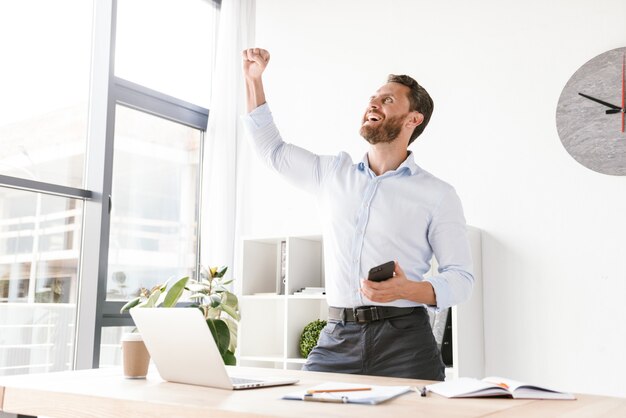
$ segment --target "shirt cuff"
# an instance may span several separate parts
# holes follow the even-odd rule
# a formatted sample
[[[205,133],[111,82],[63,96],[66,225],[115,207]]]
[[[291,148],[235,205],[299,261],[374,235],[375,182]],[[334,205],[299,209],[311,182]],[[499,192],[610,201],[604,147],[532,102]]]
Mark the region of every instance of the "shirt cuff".
[[[246,115],[245,114],[244,120],[247,125],[254,130],[266,127],[272,122],[272,114],[268,104],[264,103],[256,108]]]
[[[431,280],[434,278],[430,277],[423,281],[430,283],[433,288],[435,295],[436,301],[436,305],[425,305],[430,309],[436,312],[439,312],[446,307],[450,306],[445,304],[448,303],[446,292],[444,287],[440,285],[440,283],[436,280]]]

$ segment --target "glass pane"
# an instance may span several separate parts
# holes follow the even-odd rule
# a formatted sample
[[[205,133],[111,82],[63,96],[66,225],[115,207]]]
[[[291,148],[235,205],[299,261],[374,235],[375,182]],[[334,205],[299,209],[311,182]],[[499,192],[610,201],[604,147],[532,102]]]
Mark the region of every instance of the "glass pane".
[[[196,260],[197,238],[198,172],[200,152],[201,131],[118,105],[116,114],[111,221],[108,268],[107,300],[127,300],[139,294],[141,288],[150,288],[165,281],[169,278],[192,274]]]
[[[133,331],[136,328],[131,326],[129,327],[102,327],[101,338],[99,368],[108,367],[122,366],[122,361],[121,338],[124,333],[128,333]]]
[[[78,278],[78,261],[80,252],[83,206],[83,201],[5,188],[0,188],[0,375],[46,372],[71,369],[73,362],[74,340]]]
[[[213,64],[218,13],[212,0],[118,0],[117,17],[115,64],[115,75],[119,77],[209,109],[211,78]]]
[[[0,71],[0,174],[83,188],[83,171],[86,143],[92,24],[92,2],[83,0],[25,0],[0,2],[0,38],[2,42],[2,64]]]

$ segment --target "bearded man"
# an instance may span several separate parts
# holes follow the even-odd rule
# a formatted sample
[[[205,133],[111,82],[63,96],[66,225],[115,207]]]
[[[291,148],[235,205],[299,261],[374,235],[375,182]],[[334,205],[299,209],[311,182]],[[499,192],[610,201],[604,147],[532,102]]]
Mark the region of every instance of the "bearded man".
[[[473,286],[472,263],[462,205],[453,187],[419,167],[407,147],[425,130],[433,110],[433,102],[426,90],[411,77],[404,75],[390,75],[386,83],[371,96],[362,120],[360,134],[370,145],[362,161],[355,163],[345,151],[333,156],[320,156],[283,141],[273,121],[265,96],[262,77],[270,58],[269,51],[253,47],[243,51],[243,68],[247,91],[247,114],[244,121],[253,145],[261,159],[291,182],[313,194],[318,201],[322,219],[327,303],[329,307],[328,324],[322,331],[317,345],[311,352],[302,370],[402,377],[443,381],[445,367],[431,329],[427,308],[443,309],[468,300]],[[365,279],[370,268],[395,259],[395,270],[387,280],[378,282]],[[433,255],[439,264],[438,273],[426,278]]]

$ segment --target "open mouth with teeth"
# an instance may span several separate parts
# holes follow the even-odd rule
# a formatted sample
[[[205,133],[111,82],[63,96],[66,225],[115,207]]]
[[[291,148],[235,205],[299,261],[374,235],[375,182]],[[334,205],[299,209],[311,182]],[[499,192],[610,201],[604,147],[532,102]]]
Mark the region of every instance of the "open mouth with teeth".
[[[382,116],[379,115],[374,113],[368,113],[365,118],[364,123],[367,122],[373,123],[381,121],[383,119]]]

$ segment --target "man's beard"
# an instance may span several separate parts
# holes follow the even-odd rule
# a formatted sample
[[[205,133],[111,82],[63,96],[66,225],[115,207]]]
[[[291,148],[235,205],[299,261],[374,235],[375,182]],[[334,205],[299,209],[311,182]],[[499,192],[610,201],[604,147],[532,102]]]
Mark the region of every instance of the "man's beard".
[[[406,114],[387,119],[377,126],[363,125],[360,130],[360,135],[368,142],[373,145],[380,143],[391,143],[398,137],[402,129],[403,120],[407,116]]]

